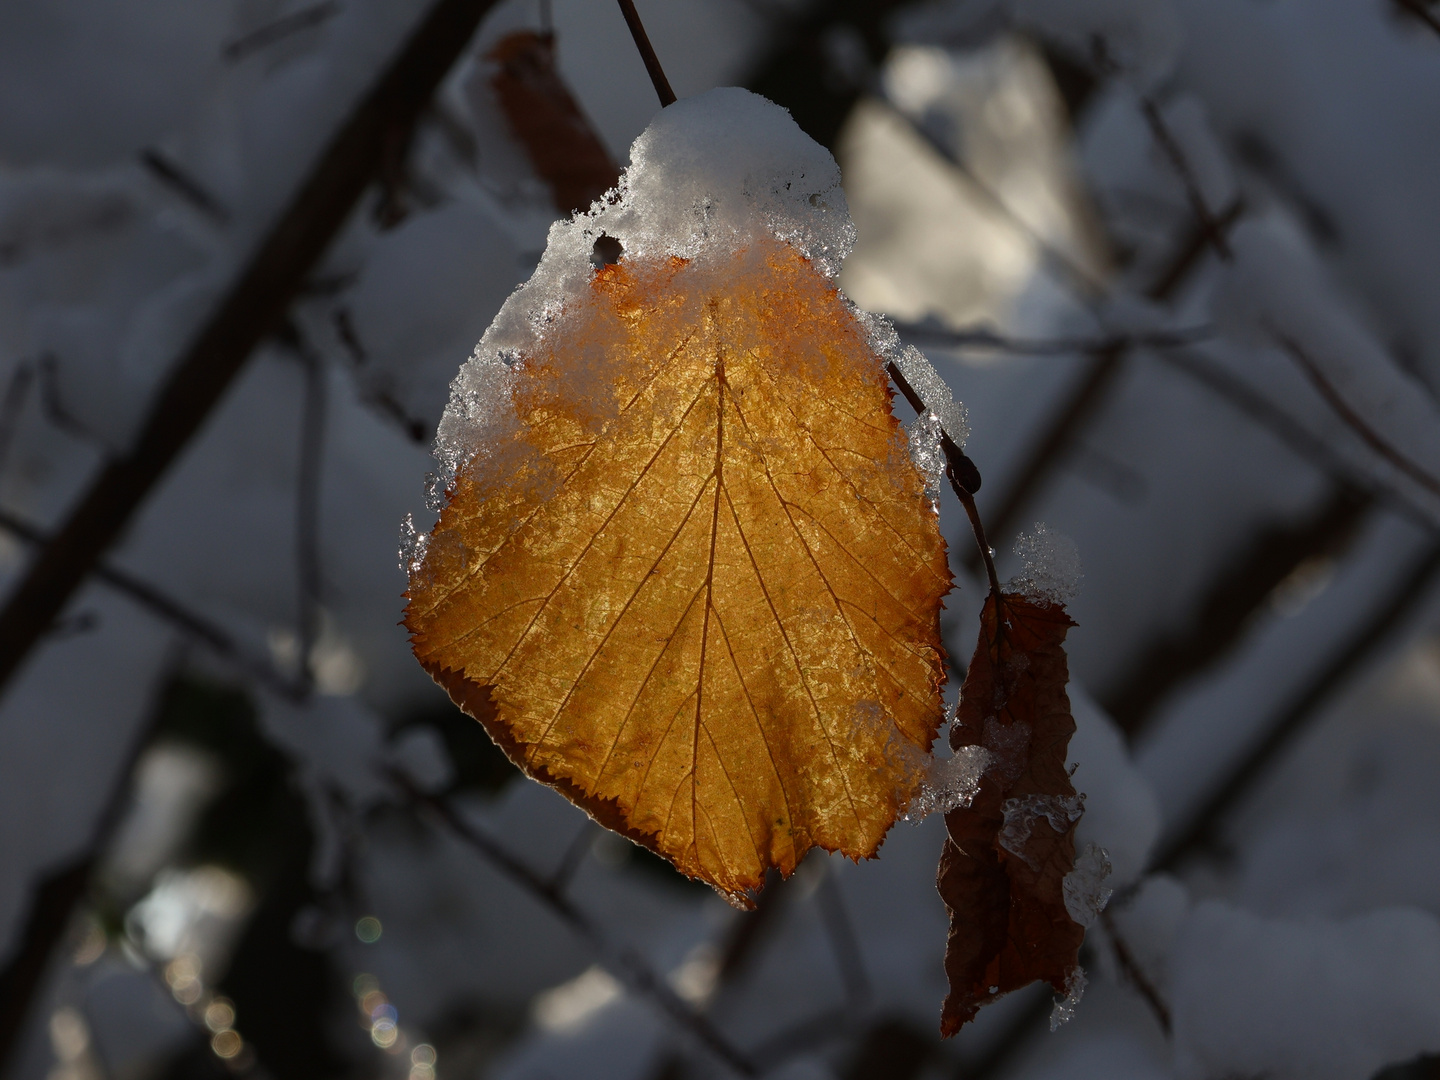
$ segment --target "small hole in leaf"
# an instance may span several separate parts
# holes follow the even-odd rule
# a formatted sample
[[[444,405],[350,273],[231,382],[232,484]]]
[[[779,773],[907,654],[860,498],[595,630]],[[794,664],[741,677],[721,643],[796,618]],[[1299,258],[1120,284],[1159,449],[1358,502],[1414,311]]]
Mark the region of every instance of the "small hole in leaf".
[[[592,250],[591,263],[597,268],[618,263],[623,253],[623,247],[619,239],[603,234],[595,240]]]

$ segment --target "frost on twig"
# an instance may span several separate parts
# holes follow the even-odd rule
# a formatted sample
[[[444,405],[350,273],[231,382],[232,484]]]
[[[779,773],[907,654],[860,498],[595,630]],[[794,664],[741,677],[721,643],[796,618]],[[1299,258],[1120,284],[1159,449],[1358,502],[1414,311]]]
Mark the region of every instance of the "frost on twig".
[[[931,410],[927,408],[905,425],[908,439],[911,459],[924,478],[926,495],[932,503],[938,502],[945,473],[946,461],[941,442],[942,426],[940,418]]]

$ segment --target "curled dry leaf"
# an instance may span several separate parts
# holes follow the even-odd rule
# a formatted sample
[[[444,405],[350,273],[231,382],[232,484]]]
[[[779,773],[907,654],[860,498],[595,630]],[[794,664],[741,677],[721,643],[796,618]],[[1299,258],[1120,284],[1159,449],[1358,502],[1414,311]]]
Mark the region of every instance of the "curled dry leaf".
[[[942,1009],[942,1035],[953,1035],[984,1004],[1039,979],[1063,994],[1071,990],[1084,930],[1067,912],[1062,883],[1075,864],[1074,829],[1082,808],[1066,768],[1067,747],[1075,729],[1065,688],[1069,676],[1062,642],[1073,623],[1061,605],[1007,593],[991,594],[983,610],[980,639],[962,690],[962,699],[950,737],[952,747],[983,746],[992,761],[971,804],[945,814],[947,833],[936,883],[951,915],[945,962],[950,988]]]
[[[496,65],[490,83],[512,134],[523,147],[535,171],[551,186],[556,208],[563,213],[586,208],[615,184],[619,171],[560,76],[556,65],[554,37],[526,30],[512,33],[499,40],[486,57]]]
[[[527,774],[561,791],[601,822],[657,852],[743,906],[772,867],[788,875],[811,846],[869,857],[923,781],[923,764],[941,723],[942,650],[937,615],[951,581],[937,521],[890,405],[889,383],[864,327],[830,280],[787,243],[759,236],[718,265],[629,256],[595,270],[588,286],[568,300],[529,355],[509,357],[511,421],[486,452],[461,468],[422,561],[413,570],[406,619],[419,660]]]

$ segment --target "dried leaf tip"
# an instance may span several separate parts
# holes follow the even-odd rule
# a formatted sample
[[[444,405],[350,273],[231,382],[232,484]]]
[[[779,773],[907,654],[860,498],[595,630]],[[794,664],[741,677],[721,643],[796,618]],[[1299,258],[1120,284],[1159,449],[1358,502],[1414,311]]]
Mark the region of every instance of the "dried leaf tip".
[[[983,610],[981,633],[949,739],[956,753],[984,751],[988,761],[971,800],[945,814],[947,833],[936,883],[952,919],[944,963],[951,988],[942,1008],[942,1034],[953,1035],[986,1004],[1037,979],[1048,982],[1072,1006],[1083,986],[1077,963],[1085,928],[1071,913],[1072,904],[1082,909],[1091,883],[1076,878],[1074,830],[1084,808],[1065,767],[1069,741],[1075,729],[1065,688],[1069,674],[1062,643],[1073,622],[1059,603],[1010,593],[991,593]],[[1095,870],[1093,855],[1082,869]]]

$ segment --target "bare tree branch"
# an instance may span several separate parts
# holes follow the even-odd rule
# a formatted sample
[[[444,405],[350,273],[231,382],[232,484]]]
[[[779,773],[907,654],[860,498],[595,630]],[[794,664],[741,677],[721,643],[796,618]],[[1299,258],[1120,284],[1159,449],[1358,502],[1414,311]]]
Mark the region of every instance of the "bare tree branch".
[[[1151,870],[1172,870],[1207,842],[1224,817],[1238,806],[1307,726],[1330,696],[1373,660],[1392,639],[1396,630],[1423,604],[1440,572],[1440,544],[1434,544],[1416,559],[1367,618],[1362,620],[1326,660],[1316,666],[1311,681],[1271,719],[1257,742],[1235,763],[1198,809],[1189,815],[1182,828],[1164,843],[1152,861]]]
[[[218,658],[232,665],[238,672],[286,700],[301,703],[308,695],[307,687],[288,681],[267,661],[251,655],[223,628],[138,576],[102,562],[93,570],[96,579],[132,601],[153,616],[169,624],[208,649]],[[38,527],[7,511],[0,510],[0,528],[26,543],[38,547],[46,544],[46,535]]]
[[[1376,453],[1399,471],[1435,495],[1440,496],[1440,479],[1426,470],[1406,456],[1362,417],[1347,401],[1314,360],[1295,339],[1276,330],[1273,337],[1312,383],[1332,410]]]
[[[593,948],[601,961],[636,994],[650,1000],[664,1015],[693,1037],[733,1071],[746,1077],[759,1075],[755,1063],[730,1042],[708,1018],[688,1005],[635,949],[614,944],[602,928],[566,895],[562,882],[545,878],[489,833],[463,818],[448,800],[422,792],[401,772],[391,769],[386,774],[404,792],[415,806],[428,810],[433,820],[486,859],[489,863],[546,908]]]
[[[402,49],[338,131],[230,291],[169,374],[153,402],[134,444],[103,467],[0,610],[0,691],[4,688],[103,554],[119,538],[154,487],[211,413],[260,340],[276,326],[368,185],[384,167],[396,132],[410,129],[426,107],[436,87],[469,41],[481,17],[497,0],[437,0]]]

